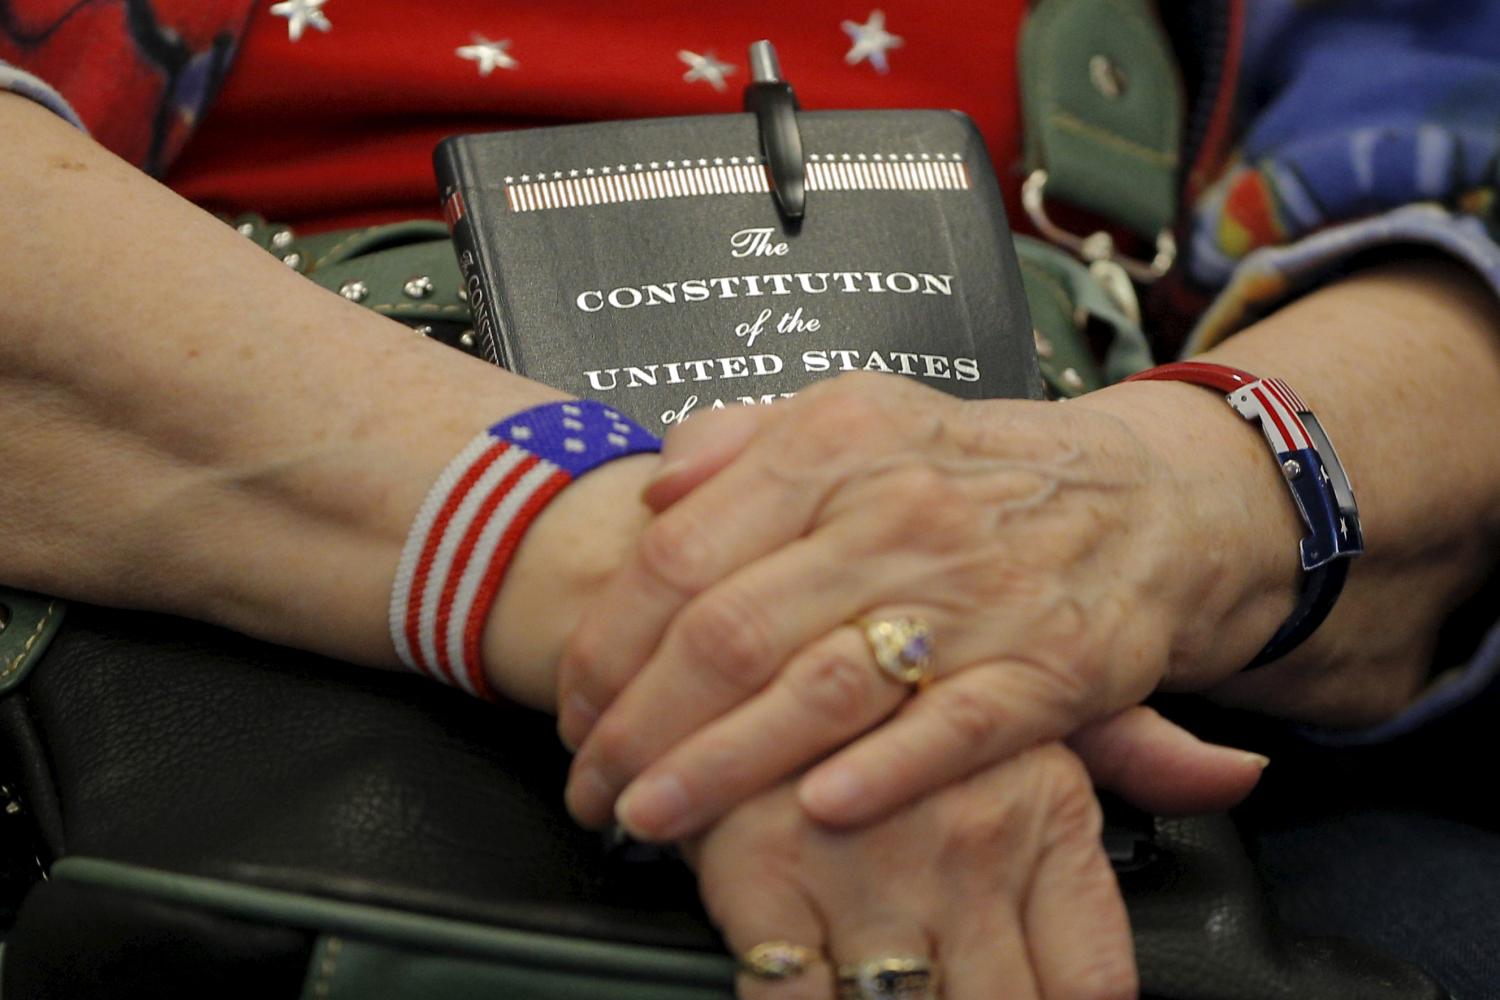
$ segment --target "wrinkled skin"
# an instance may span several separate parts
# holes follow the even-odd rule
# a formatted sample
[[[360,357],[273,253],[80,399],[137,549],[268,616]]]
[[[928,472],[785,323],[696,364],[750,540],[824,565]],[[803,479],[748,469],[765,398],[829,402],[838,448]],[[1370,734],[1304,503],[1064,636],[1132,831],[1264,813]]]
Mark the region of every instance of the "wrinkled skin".
[[[963,402],[899,378],[856,374],[820,384],[769,416],[700,425],[694,450],[732,454],[722,470],[686,491],[669,442],[666,468],[647,500],[669,505],[647,529],[635,556],[575,634],[561,665],[563,739],[580,747],[569,788],[569,806],[584,823],[605,823],[627,783],[636,782],[618,806],[619,818],[639,836],[669,840],[701,830],[737,802],[851,744],[802,779],[800,799],[815,817],[831,824],[859,824],[984,766],[1137,704],[1184,662],[1213,671],[1202,653],[1241,597],[1230,559],[1195,543],[1193,497],[1157,454],[1120,418],[1080,406],[1020,401]],[[936,681],[915,696],[877,671],[854,619],[920,615],[936,636]]]
[[[1099,839],[1100,813],[1085,770],[1069,751],[1054,743],[992,766],[858,831],[831,831],[806,817],[789,782],[741,804],[690,850],[707,906],[737,954],[765,941],[785,940],[815,949],[825,958],[794,978],[768,982],[741,973],[738,986],[741,1000],[832,1000],[836,967],[892,955],[927,958],[937,966],[944,1000],[1125,1000],[1138,994],[1127,915]]]

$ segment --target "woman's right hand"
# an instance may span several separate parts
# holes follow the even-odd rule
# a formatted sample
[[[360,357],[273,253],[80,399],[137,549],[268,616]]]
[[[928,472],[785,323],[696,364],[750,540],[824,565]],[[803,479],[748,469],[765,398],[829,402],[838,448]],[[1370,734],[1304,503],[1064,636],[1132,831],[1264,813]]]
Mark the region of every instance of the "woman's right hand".
[[[1079,758],[1058,743],[1031,749],[955,783],[863,829],[835,832],[810,820],[797,802],[794,780],[743,803],[688,849],[706,905],[737,955],[765,942],[784,941],[811,949],[820,956],[800,974],[776,981],[741,973],[738,992],[742,1000],[833,1000],[838,969],[889,957],[931,961],[944,1000],[1124,1000],[1138,995],[1128,917],[1100,839],[1101,812]]]

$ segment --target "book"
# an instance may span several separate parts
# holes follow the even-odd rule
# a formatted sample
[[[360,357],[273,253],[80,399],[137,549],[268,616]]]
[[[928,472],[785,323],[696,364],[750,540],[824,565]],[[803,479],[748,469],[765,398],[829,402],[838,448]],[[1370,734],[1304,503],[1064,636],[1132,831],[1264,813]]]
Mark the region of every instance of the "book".
[[[491,362],[577,395],[606,402],[658,432],[695,414],[730,406],[771,404],[822,378],[856,370],[901,374],[962,397],[1041,397],[1041,383],[1024,296],[1000,193],[981,137],[966,116],[944,111],[799,112],[807,189],[805,217],[790,223],[778,212],[754,114],[736,114],[596,123],[446,138],[435,151],[435,166],[480,346]]]

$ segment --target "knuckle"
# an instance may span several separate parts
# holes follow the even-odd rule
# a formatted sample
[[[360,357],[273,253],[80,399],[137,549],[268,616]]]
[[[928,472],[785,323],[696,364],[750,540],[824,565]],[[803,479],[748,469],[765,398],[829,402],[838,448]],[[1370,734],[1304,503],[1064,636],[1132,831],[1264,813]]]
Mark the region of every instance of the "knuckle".
[[[707,579],[711,557],[710,536],[699,521],[679,509],[670,511],[651,522],[642,533],[639,545],[639,559],[645,572],[678,593],[689,593],[701,588]]]
[[[845,450],[852,444],[868,440],[879,435],[889,418],[877,396],[867,392],[867,384],[861,379],[849,379],[845,376],[833,381],[826,390],[810,400],[807,418],[802,428],[811,442],[821,450],[836,452]]]
[[[997,855],[1005,856],[1014,832],[1011,828],[1014,823],[1013,806],[1003,795],[969,802],[944,824],[946,855],[957,871],[972,873],[973,866]]]
[[[710,672],[734,690],[752,691],[762,683],[772,660],[771,630],[758,603],[743,596],[725,585],[705,594],[684,610],[679,627],[679,637],[695,668]]]
[[[967,501],[953,489],[946,475],[925,462],[916,461],[905,463],[884,473],[878,480],[879,500],[886,512],[885,527],[888,534],[887,542],[909,544],[916,538],[950,546],[955,535],[973,522]]]
[[[1135,1000],[1139,995],[1139,983],[1137,970],[1127,944],[1122,942],[1119,947],[1091,949],[1089,957],[1077,965],[1058,993],[1059,1000]]]
[[[891,486],[896,493],[914,506],[945,500],[952,496],[947,476],[930,464],[923,462],[913,462],[903,466],[891,476]]]
[[[924,534],[946,543],[951,547],[955,540],[969,538],[979,521],[975,505],[955,489],[953,484],[939,472],[930,469],[910,495],[910,519]]]
[[[600,688],[607,683],[607,647],[608,629],[585,619],[567,640],[559,659],[559,688],[569,691]]]
[[[848,729],[864,722],[869,714],[873,680],[877,680],[874,667],[833,650],[819,652],[817,658],[801,676],[798,685],[798,695],[812,715],[837,728]]]
[[[639,754],[637,727],[607,714],[589,735],[588,752],[592,762],[607,774],[620,775],[632,773]]]
[[[1058,838],[1075,839],[1093,845],[1102,832],[1103,814],[1087,770],[1077,756],[1057,746],[1037,757],[1037,779],[1048,795],[1049,809],[1049,828]]]
[[[956,741],[971,752],[980,752],[991,743],[1007,713],[993,697],[978,690],[958,690],[945,693],[934,707],[939,721]],[[937,691],[942,686],[934,686]]]
[[[1028,655],[1015,657],[1015,668],[1024,672],[1024,682],[1035,703],[1057,714],[1061,720],[1080,722],[1089,707],[1101,697],[1106,677],[1103,666],[1094,657],[1065,648],[1061,649],[1043,648]]]

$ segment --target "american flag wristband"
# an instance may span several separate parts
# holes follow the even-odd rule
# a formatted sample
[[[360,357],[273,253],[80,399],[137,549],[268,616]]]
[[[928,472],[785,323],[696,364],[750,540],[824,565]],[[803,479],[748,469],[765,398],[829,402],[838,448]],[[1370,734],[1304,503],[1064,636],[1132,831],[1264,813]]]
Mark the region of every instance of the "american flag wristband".
[[[553,498],[580,476],[616,458],[660,450],[660,439],[618,412],[598,402],[579,400],[544,404],[498,422],[474,438],[443,471],[427,495],[410,529],[395,576],[389,611],[391,637],[398,657],[407,667],[486,699],[495,697],[485,679],[480,648],[485,624],[510,562],[529,526]]]
[[[1314,414],[1283,380],[1258,376],[1224,365],[1191,361],[1167,364],[1130,376],[1126,381],[1145,380],[1183,381],[1217,389],[1244,419],[1259,423],[1308,532],[1299,543],[1299,556],[1304,575],[1300,598],[1292,613],[1245,669],[1251,669],[1280,659],[1312,634],[1328,615],[1341,592],[1351,559],[1363,553],[1363,536],[1357,505],[1341,461]]]

